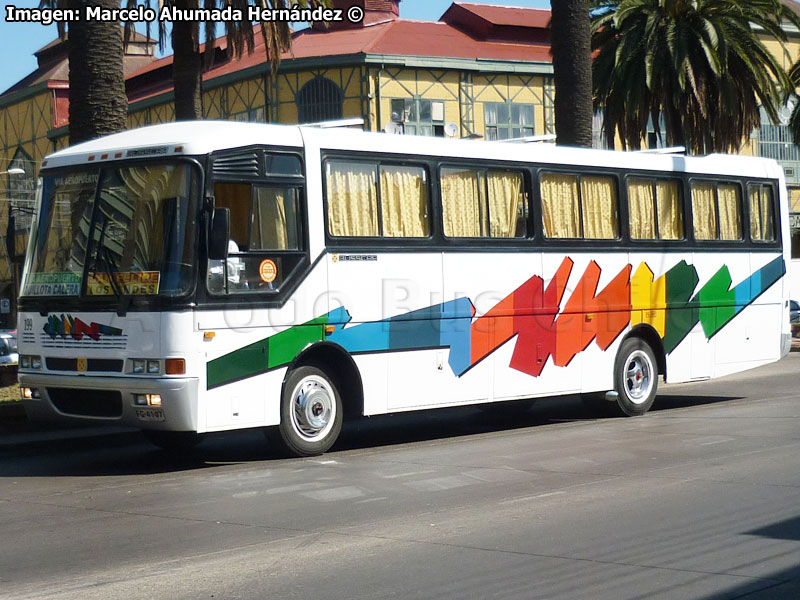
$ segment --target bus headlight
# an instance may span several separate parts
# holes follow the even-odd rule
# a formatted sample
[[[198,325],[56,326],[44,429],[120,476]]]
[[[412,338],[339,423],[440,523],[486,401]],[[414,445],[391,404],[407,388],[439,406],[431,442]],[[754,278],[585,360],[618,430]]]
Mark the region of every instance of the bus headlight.
[[[134,358],[130,359],[129,373],[140,375],[144,374],[149,375],[158,375],[164,373],[168,375],[185,374],[185,359],[169,359]]]
[[[20,367],[25,369],[29,368],[36,369],[41,369],[42,365],[42,361],[41,356],[31,355],[20,355]]]

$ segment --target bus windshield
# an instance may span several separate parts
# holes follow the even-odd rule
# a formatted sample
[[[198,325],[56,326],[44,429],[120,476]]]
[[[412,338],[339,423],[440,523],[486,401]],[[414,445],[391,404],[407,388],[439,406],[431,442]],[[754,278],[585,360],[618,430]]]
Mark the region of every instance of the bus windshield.
[[[195,200],[197,184],[193,183],[191,167],[187,163],[159,162],[116,167],[86,168],[44,176],[39,183],[38,192],[39,214],[32,231],[21,296],[33,297],[68,296],[116,297],[125,296],[178,296],[190,291],[193,284]]]

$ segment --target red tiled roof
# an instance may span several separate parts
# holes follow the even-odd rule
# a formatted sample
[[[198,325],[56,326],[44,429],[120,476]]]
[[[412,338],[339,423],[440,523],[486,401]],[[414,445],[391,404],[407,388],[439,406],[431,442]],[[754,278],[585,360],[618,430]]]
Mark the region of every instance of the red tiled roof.
[[[548,9],[541,9],[501,6],[460,2],[454,2],[451,6],[458,6],[478,16],[493,25],[536,28],[547,28],[551,14]]]
[[[292,51],[282,53],[282,60],[358,54],[382,54],[391,55],[472,59],[551,62],[549,45],[517,42],[502,42],[477,40],[466,33],[446,23],[404,20],[399,19],[362,28],[334,31],[321,31],[306,29],[294,34]],[[203,80],[208,80],[253,66],[264,63],[266,57],[262,36],[257,32],[254,52],[237,60],[227,60],[204,73]],[[130,78],[139,77],[172,64],[172,55],[153,62],[132,74]],[[131,102],[159,93],[151,87],[144,86],[132,91]],[[217,40],[217,47],[224,49],[226,45],[224,37]],[[171,82],[162,82],[157,88],[171,87]]]

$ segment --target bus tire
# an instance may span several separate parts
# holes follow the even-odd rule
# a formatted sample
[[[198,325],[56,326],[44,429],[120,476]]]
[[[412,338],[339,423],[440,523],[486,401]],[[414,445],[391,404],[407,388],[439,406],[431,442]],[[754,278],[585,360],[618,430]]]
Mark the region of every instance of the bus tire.
[[[142,430],[144,437],[151,443],[163,449],[170,450],[188,450],[198,445],[203,439],[201,435],[195,432],[175,431],[147,430]]]
[[[614,382],[617,395],[616,407],[622,416],[637,416],[645,414],[653,404],[656,395],[658,384],[658,368],[656,359],[653,351],[648,343],[639,337],[632,337],[625,340],[621,345],[615,362],[614,373]]]
[[[333,380],[322,370],[314,366],[307,365],[293,369],[286,380],[282,395],[280,411],[281,420],[278,429],[280,443],[289,454],[300,457],[313,456],[324,453],[334,444],[341,430],[343,418],[343,408],[340,394]]]

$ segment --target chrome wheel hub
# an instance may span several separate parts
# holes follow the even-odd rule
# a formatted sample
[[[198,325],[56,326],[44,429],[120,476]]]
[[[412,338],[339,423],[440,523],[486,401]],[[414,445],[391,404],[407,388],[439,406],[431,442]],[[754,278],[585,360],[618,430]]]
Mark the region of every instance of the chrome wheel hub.
[[[649,396],[652,390],[655,376],[655,371],[649,356],[644,352],[640,350],[635,350],[627,359],[625,371],[625,385],[628,398],[635,404],[643,403]]]
[[[336,405],[333,392],[330,388],[328,382],[318,376],[310,376],[303,379],[295,388],[292,395],[292,402],[291,419],[293,428],[304,440],[312,442],[324,438],[332,427],[335,419]]]

